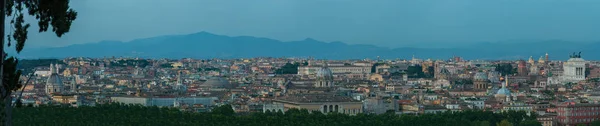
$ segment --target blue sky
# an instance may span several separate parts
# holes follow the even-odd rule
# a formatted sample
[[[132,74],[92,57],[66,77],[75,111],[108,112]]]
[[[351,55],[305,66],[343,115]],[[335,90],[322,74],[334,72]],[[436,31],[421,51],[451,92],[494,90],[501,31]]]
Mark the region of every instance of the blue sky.
[[[37,33],[37,27],[34,22],[29,37],[27,47],[60,46],[109,40],[129,41],[135,39],[165,35],[188,34],[202,31],[231,36],[251,36],[264,37],[287,41],[309,38],[326,41],[340,41],[351,44],[370,44],[387,47],[429,46],[425,43],[436,43],[440,45],[465,44],[477,42],[493,42],[511,40],[543,40],[594,41],[600,40],[600,0],[71,0],[71,6],[79,12],[79,16],[73,25],[70,33],[60,39],[49,33]]]

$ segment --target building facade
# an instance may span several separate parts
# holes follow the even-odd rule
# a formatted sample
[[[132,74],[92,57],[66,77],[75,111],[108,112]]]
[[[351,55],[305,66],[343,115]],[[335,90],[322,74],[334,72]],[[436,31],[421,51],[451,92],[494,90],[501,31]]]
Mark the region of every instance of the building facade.
[[[304,95],[302,96],[289,96],[273,100],[274,104],[283,104],[284,110],[286,111],[293,108],[298,109],[306,109],[310,112],[318,111],[319,112],[326,113],[335,112],[345,114],[355,115],[359,113],[363,113],[363,103],[359,101],[353,99],[349,97],[337,96],[312,95]]]
[[[562,82],[565,83],[571,82],[573,83],[585,80],[585,71],[586,67],[585,64],[585,60],[580,57],[580,55],[572,55],[568,61],[563,64],[563,74],[561,78]]]
[[[557,114],[558,114],[556,118],[557,119],[559,124],[562,125],[569,125],[588,124],[592,122],[593,121],[600,120],[600,104],[579,103],[571,102],[568,102],[557,105]]]

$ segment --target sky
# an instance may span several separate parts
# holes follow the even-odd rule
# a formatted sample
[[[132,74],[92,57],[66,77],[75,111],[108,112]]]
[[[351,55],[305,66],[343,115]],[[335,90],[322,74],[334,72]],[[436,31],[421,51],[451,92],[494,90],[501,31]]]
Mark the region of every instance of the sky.
[[[600,41],[600,0],[71,0],[70,6],[79,14],[70,31],[62,38],[57,38],[53,33],[37,33],[37,24],[32,22],[27,47],[54,47],[96,42],[107,40],[128,41],[136,39],[168,35],[189,34],[204,31],[216,34],[232,36],[250,36],[263,37],[286,41],[300,40],[310,38],[329,42],[340,41],[350,44],[370,44],[383,47],[415,47],[459,45],[480,42],[494,42],[512,40],[554,40],[577,41]]]

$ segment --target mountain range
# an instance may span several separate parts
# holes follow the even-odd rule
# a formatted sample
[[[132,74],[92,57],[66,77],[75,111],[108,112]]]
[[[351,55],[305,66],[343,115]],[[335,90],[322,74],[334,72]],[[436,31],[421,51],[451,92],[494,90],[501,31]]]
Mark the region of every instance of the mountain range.
[[[493,43],[489,42],[472,44],[458,47],[438,48],[415,48],[411,47],[393,48],[380,47],[372,45],[362,44],[348,44],[341,42],[325,42],[309,38],[302,40],[285,42],[273,39],[247,36],[233,36],[218,35],[206,32],[199,32],[191,34],[162,36],[133,40],[128,42],[114,41],[104,41],[93,43],[78,44],[61,47],[55,47],[26,49],[18,56],[25,59],[40,58],[89,57],[109,57],[114,56],[150,58],[238,58],[261,57],[312,57],[320,59],[358,59],[369,58],[373,59],[379,56],[386,59],[409,59],[414,56],[418,58],[427,59],[447,59],[455,56],[459,56],[468,59],[481,59],[485,60],[500,59],[528,59],[531,55],[536,60],[545,53],[549,53],[551,58],[563,60],[568,59],[570,54],[581,51],[584,59],[593,60],[600,60],[599,53],[600,42],[588,43],[576,43],[565,41],[555,40],[531,42],[522,42],[514,41]]]

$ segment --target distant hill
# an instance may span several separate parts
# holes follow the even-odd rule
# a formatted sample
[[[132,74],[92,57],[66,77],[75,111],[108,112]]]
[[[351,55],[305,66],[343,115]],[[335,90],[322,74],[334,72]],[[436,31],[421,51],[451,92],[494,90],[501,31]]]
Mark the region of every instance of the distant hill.
[[[552,59],[567,59],[570,53],[582,51],[583,59],[596,60],[600,59],[599,51],[600,43],[575,44],[571,42],[561,41],[516,42],[479,43],[461,47],[447,48],[388,48],[369,45],[352,45],[339,42],[324,42],[309,38],[303,40],[297,41],[284,42],[272,39],[244,36],[233,37],[221,35],[217,35],[206,32],[200,32],[195,34],[163,36],[133,40],[129,42],[111,41],[104,41],[96,43],[91,43],[72,45],[63,47],[45,48],[26,49],[21,53],[20,57],[25,58],[43,58],[86,57],[100,57],[121,56],[151,58],[237,58],[260,57],[270,56],[271,57],[310,57],[332,59],[353,59],[374,58],[378,56],[389,59],[409,59],[414,55],[418,58],[447,59],[455,55],[463,57],[467,59],[526,59],[532,56],[536,59],[547,52],[549,53]]]

